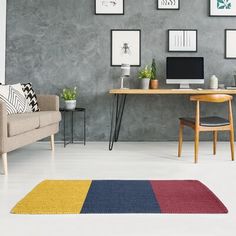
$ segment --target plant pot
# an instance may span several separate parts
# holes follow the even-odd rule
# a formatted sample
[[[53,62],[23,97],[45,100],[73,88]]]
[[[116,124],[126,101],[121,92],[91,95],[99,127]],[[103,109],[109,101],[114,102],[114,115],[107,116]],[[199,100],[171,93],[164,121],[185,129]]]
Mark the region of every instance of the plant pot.
[[[68,110],[74,110],[76,107],[76,100],[65,100],[65,109]]]
[[[148,78],[144,78],[140,80],[140,87],[141,89],[148,90],[150,85],[150,79]]]
[[[158,89],[159,85],[159,84],[158,80],[150,80],[150,89]]]

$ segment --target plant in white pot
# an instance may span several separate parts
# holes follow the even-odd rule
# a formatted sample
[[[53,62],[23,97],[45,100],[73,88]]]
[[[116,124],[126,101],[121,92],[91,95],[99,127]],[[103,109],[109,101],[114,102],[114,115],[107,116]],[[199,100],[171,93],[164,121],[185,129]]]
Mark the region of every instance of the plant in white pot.
[[[65,109],[70,110],[74,110],[76,107],[76,99],[78,95],[77,88],[78,87],[73,87],[75,88],[67,88],[63,89],[62,94],[61,92],[61,96],[64,100],[65,104]]]
[[[150,80],[152,76],[152,69],[151,67],[147,65],[147,66],[139,71],[140,87],[142,89],[147,89],[145,90],[149,89],[150,84]]]

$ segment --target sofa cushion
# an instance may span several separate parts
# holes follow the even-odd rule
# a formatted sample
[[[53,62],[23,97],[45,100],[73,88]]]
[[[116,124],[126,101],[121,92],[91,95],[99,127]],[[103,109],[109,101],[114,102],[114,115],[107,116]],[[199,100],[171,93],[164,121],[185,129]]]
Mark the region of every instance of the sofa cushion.
[[[40,124],[39,115],[36,114],[38,113],[24,113],[20,114],[16,114],[8,115],[7,121],[8,127],[8,136],[10,137],[14,136],[36,129],[40,127]]]
[[[61,113],[57,111],[41,111],[36,114],[39,114],[40,120],[39,118],[40,122],[40,127],[43,127],[53,124],[60,122],[61,118]]]

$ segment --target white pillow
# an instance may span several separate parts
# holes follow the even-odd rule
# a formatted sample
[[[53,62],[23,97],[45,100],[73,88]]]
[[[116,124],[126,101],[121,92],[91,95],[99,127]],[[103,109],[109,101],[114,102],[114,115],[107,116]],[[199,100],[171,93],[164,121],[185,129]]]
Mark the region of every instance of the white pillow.
[[[32,112],[27,100],[25,96],[20,83],[12,85],[0,85],[0,100],[6,103],[7,109],[8,114],[14,114],[19,113]]]

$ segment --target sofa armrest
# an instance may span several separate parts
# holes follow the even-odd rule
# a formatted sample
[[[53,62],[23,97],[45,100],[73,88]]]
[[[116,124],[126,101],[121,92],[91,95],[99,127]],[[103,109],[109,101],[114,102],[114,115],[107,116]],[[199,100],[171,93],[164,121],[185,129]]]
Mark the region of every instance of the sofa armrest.
[[[0,153],[4,153],[5,152],[4,148],[5,150],[5,145],[7,137],[7,111],[6,104],[4,102],[0,101]]]
[[[37,95],[38,104],[41,111],[59,111],[59,97],[55,95]]]

